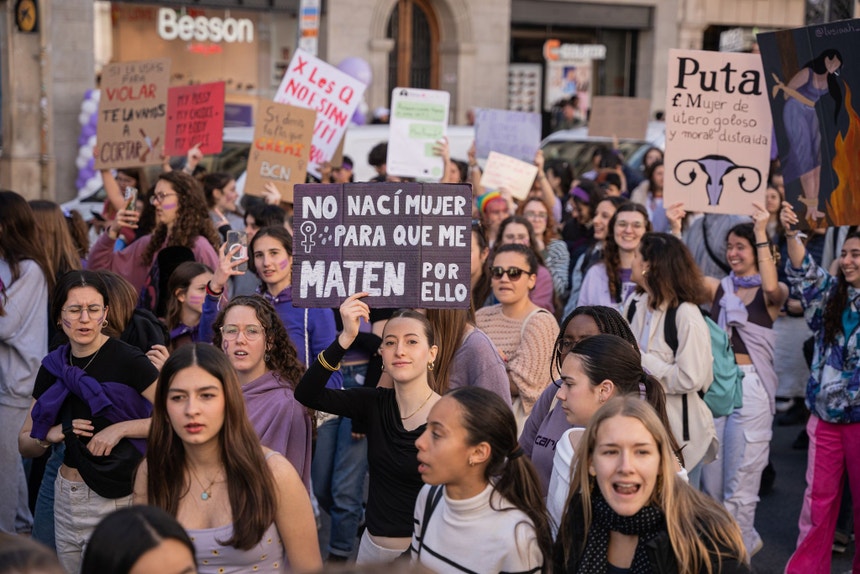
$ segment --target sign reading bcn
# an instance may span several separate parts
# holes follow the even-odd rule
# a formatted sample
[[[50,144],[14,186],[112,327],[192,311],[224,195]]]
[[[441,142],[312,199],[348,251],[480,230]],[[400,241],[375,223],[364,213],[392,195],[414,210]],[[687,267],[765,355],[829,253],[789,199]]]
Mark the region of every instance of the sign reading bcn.
[[[160,8],[158,15],[158,33],[161,38],[167,40],[197,41],[201,42],[210,41],[216,43],[222,42],[229,43],[248,43],[254,41],[254,27],[251,19],[243,18],[238,19],[230,17],[226,18],[184,15],[180,16],[173,8]]]

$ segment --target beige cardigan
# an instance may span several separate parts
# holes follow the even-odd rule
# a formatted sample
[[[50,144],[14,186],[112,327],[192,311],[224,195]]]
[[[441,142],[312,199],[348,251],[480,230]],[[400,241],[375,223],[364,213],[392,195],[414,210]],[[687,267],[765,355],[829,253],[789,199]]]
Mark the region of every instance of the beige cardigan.
[[[712,413],[697,392],[706,390],[713,379],[713,358],[711,350],[709,330],[698,308],[693,303],[683,303],[677,310],[678,353],[674,354],[664,338],[665,307],[652,312],[650,323],[648,327],[646,352],[642,352],[642,366],[662,383],[667,395],[667,411],[672,431],[681,446],[686,468],[692,470],[699,462],[707,463],[715,458],[718,446]],[[631,328],[641,346],[648,312],[648,294],[635,294],[627,303],[628,308],[632,300],[636,300],[636,311],[631,321]],[[687,395],[689,441],[683,441],[683,398]]]

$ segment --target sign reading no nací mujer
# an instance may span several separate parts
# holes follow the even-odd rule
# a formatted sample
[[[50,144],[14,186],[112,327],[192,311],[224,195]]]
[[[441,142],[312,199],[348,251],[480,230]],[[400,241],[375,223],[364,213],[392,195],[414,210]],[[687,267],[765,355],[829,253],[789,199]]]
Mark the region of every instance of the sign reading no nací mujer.
[[[354,293],[364,291],[371,295],[365,301],[373,308],[468,308],[470,300],[471,186],[449,184],[389,183],[369,184],[305,184],[294,186],[294,232],[292,286],[294,304],[299,307],[338,307],[345,298]]]

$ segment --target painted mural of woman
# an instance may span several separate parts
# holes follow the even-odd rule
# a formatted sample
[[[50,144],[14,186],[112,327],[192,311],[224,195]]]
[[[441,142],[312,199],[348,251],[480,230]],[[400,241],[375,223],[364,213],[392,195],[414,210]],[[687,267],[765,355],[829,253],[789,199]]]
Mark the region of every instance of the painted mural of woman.
[[[790,147],[782,157],[782,168],[786,184],[799,178],[802,190],[800,202],[807,206],[807,219],[813,227],[826,216],[819,206],[819,195],[821,164],[821,133],[815,105],[822,96],[828,93],[835,103],[834,124],[838,119],[842,106],[842,92],[837,78],[843,63],[842,55],[835,49],[827,49],[802,67],[791,79],[787,85],[778,80],[773,92],[782,91],[786,100],[783,112],[783,124]]]

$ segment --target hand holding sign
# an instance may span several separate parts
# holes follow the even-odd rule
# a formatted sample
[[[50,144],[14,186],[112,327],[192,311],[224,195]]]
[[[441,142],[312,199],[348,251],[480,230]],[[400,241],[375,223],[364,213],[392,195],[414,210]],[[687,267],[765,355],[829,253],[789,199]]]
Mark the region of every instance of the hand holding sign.
[[[344,348],[349,348],[356,338],[359,333],[361,318],[370,323],[370,307],[364,302],[360,300],[370,294],[366,292],[359,292],[349,296],[342,304],[339,310],[343,325],[343,329],[341,333],[338,337],[339,344]]]

